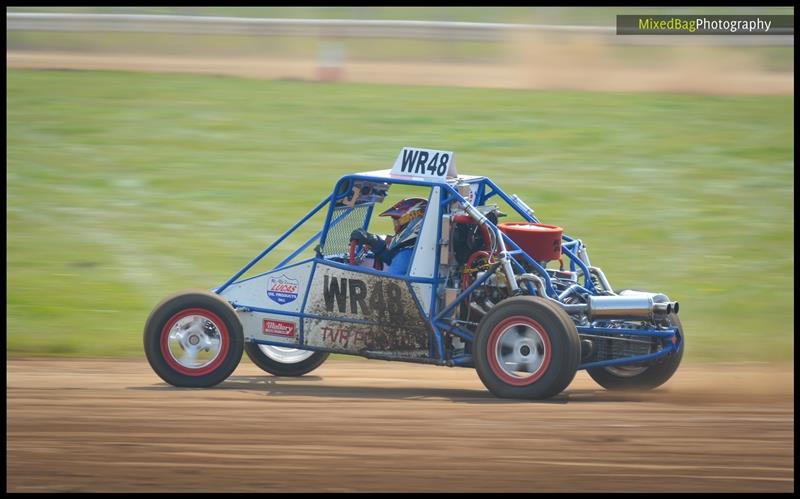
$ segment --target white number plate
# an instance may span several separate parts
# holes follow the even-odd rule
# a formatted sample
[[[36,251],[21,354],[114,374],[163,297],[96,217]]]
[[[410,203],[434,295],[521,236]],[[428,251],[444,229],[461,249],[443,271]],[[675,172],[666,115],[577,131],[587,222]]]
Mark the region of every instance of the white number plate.
[[[434,179],[444,180],[449,177],[457,177],[453,152],[445,151],[404,147],[394,163],[391,173],[397,175],[413,176]]]

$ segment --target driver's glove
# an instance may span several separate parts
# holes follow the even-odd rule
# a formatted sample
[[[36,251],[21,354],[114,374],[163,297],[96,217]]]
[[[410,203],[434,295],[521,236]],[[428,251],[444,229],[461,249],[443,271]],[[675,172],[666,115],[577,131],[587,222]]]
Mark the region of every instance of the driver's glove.
[[[384,251],[386,246],[383,240],[379,236],[369,233],[362,228],[360,228],[355,230],[351,233],[350,240],[356,240],[360,244],[365,244],[370,246],[376,257],[379,257]]]

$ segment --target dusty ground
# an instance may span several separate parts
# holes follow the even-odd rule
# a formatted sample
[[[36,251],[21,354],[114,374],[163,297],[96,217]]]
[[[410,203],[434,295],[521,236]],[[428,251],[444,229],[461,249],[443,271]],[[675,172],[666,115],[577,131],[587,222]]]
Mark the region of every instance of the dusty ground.
[[[499,61],[495,64],[467,63],[348,61],[334,73],[322,68],[317,60],[273,59],[257,57],[217,57],[18,51],[7,50],[7,68],[87,70],[114,70],[225,75],[249,78],[303,80],[314,81],[334,74],[340,81],[371,83],[521,89],[629,92],[670,92],[719,95],[794,95],[794,72],[767,72],[744,57],[735,60],[723,59],[702,50],[682,48],[667,62],[634,67],[615,61],[591,44],[577,47],[567,46],[526,44],[511,61]]]
[[[663,388],[646,394],[612,394],[601,389],[582,370],[564,393],[546,402],[505,401],[488,394],[473,370],[359,359],[330,361],[304,378],[275,378],[245,360],[226,382],[213,389],[177,389],[160,381],[144,361],[73,360],[10,360],[7,364],[7,492],[65,491],[221,491],[560,491],[794,491],[793,366],[741,365],[698,367],[685,365]]]

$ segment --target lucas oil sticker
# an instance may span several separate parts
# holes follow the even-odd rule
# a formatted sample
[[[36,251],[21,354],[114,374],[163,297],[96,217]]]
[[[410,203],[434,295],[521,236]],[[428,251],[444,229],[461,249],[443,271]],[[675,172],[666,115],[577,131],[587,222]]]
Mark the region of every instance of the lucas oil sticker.
[[[298,294],[299,281],[296,279],[291,279],[284,274],[279,277],[270,277],[267,289],[267,294],[270,299],[281,305],[292,302],[297,298]]]

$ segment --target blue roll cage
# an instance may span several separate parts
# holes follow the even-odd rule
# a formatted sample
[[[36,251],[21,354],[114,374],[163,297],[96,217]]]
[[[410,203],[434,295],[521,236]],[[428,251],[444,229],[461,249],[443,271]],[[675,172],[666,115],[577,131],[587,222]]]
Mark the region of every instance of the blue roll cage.
[[[509,196],[487,177],[480,176],[457,179],[468,184],[477,184],[475,200],[472,204],[460,194],[451,183],[415,178],[380,175],[370,172],[342,176],[335,185],[333,192],[246,265],[220,286],[210,291],[220,294],[267,255],[289,236],[327,205],[329,206],[323,228],[275,266],[269,272],[308,262],[323,263],[353,271],[351,266],[340,264],[324,258],[318,250],[314,258],[290,264],[295,258],[318,240],[324,245],[328,231],[353,210],[348,208],[336,218],[332,219],[337,203],[343,199],[352,196],[352,188],[356,181],[442,188],[440,204],[444,208],[455,201],[463,205],[481,206],[494,196],[498,196],[528,222],[540,223],[533,213],[518,203],[516,196]],[[408,286],[412,282],[432,284],[432,294],[429,314],[425,311],[412,291],[419,312],[425,317],[432,330],[429,358],[407,358],[376,354],[364,355],[369,358],[463,367],[473,367],[472,354],[461,354],[448,359],[443,340],[443,332],[449,332],[467,342],[474,342],[474,333],[459,327],[448,317],[455,308],[497,271],[499,265],[495,264],[458,295],[456,299],[441,310],[437,311],[437,291],[444,282],[439,275],[440,251],[435,252],[434,279],[407,276],[392,276],[403,279]],[[595,295],[600,295],[587,265],[577,254],[586,249],[581,240],[562,234],[562,253],[568,257],[570,271],[582,270],[584,285],[575,284],[559,295],[544,267],[524,251],[490,221],[485,220],[491,231],[502,237],[508,249],[507,254],[514,269],[525,272],[517,258],[521,258],[534,267],[543,281],[547,297],[560,302],[572,292]],[[575,325],[579,334],[591,336],[630,335],[673,339],[664,348],[654,353],[579,364],[578,369],[623,365],[655,360],[679,349],[682,339],[678,328],[648,329],[626,329]],[[335,352],[330,349],[270,340],[252,339],[254,343],[307,350]],[[304,313],[292,313],[271,309],[259,309],[231,302],[235,309],[259,311],[301,318],[310,317]],[[365,217],[364,230],[368,226],[374,206],[372,202]],[[525,284],[529,294],[538,295],[529,281]],[[358,268],[359,272],[383,274],[372,269]],[[437,228],[437,241],[441,240],[441,218]],[[338,352],[353,355],[361,355],[353,352]]]

